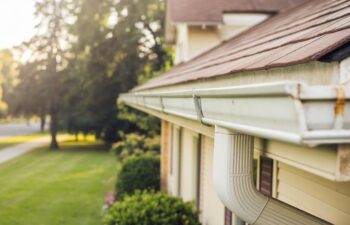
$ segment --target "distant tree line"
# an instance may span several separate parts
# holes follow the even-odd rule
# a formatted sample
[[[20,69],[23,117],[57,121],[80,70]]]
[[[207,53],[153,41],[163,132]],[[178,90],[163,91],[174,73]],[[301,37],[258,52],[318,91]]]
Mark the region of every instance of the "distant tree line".
[[[59,127],[64,128],[73,133],[92,133],[108,142],[114,142],[121,138],[120,130],[156,133],[160,126],[155,119],[117,104],[118,95],[170,68],[172,64],[172,51],[164,46],[164,18],[165,4],[163,0],[36,0],[36,16],[39,22],[37,26],[37,35],[14,49],[17,54],[29,58],[18,63],[17,67],[16,82],[10,87],[2,87],[7,90],[5,99],[8,106],[8,113],[12,115],[39,116],[44,125],[46,116],[50,116],[51,149],[59,148],[56,138]],[[132,122],[136,121],[142,121],[137,125]]]

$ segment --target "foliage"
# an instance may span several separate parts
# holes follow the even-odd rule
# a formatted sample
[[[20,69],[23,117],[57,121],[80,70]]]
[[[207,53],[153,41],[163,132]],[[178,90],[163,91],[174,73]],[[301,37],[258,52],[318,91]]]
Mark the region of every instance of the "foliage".
[[[62,73],[66,63],[66,53],[63,46],[68,44],[68,37],[66,27],[69,11],[66,7],[66,0],[35,0],[35,15],[38,22],[36,26],[37,32],[30,40],[21,44],[17,49],[23,55],[30,53],[31,55],[28,61],[20,65],[20,72],[21,84],[15,89],[17,101],[16,111],[29,115],[38,115],[42,118],[45,118],[46,114],[50,114],[51,149],[58,149],[58,143],[56,139],[58,127],[60,108]]]
[[[123,164],[116,183],[117,197],[120,198],[127,194],[131,194],[138,190],[146,190],[150,189],[155,190],[160,190],[160,161],[159,156],[147,153],[140,156],[133,156],[126,159]]]
[[[28,117],[36,115],[41,117],[46,115],[47,111],[47,100],[46,96],[45,85],[43,81],[43,77],[44,71],[39,68],[40,66],[38,62],[27,62],[29,63],[19,65],[19,74],[18,76],[20,80],[19,84],[16,85],[12,94],[11,93],[11,98],[8,102],[10,107],[10,114],[17,116],[26,116]]]
[[[119,103],[118,108],[119,106],[119,111],[118,118],[123,121],[127,121],[129,125],[130,124],[135,124],[136,126],[137,127],[133,127],[133,132],[138,132],[152,136],[156,135],[160,133],[160,121],[158,118],[140,111],[131,108],[122,103]],[[129,129],[124,129],[124,132],[127,133]]]
[[[71,57],[67,71],[66,88],[71,87],[70,83],[76,84],[76,88],[65,92],[63,115],[67,125],[71,130],[80,131],[87,128],[98,136],[109,142],[114,142],[121,139],[118,129],[127,132],[139,129],[137,126],[117,116],[121,111],[115,103],[119,94],[127,91],[136,85],[140,77],[152,77],[155,71],[164,70],[171,64],[171,55],[163,45],[164,41],[163,35],[164,31],[164,0],[135,1],[123,0],[116,1],[112,0],[102,1],[96,0],[72,1],[72,15],[76,18],[75,23],[70,26],[70,31],[77,41],[72,44]]]
[[[164,46],[164,30],[165,0],[137,0],[133,1],[125,0],[36,0],[36,16],[39,23],[37,27],[37,35],[17,48],[20,54],[32,53],[30,59],[19,66],[19,74],[20,82],[15,89],[11,106],[11,114],[31,116],[36,115],[42,118],[49,114],[51,118],[52,149],[58,147],[55,138],[59,124],[72,133],[93,133],[99,138],[111,143],[121,140],[123,134],[135,131],[154,135],[159,132],[159,120],[143,114],[121,108],[116,103],[119,94],[126,92],[139,83],[147,80],[168,69],[172,64],[172,52]],[[134,122],[141,121],[140,126]]]
[[[120,159],[123,160],[129,156],[134,155],[141,155],[144,153],[148,152],[152,152],[159,153],[160,151],[160,138],[159,136],[149,137],[135,133],[129,133],[124,136],[122,140],[112,145],[112,151],[119,156]]]
[[[15,60],[12,51],[9,50],[9,49],[5,49],[0,51],[0,117],[2,118],[6,116],[8,112],[7,113],[8,108],[8,104],[11,100],[10,98],[13,91],[14,86],[17,84],[18,80],[18,73],[16,69],[17,64]]]
[[[121,201],[117,202],[110,208],[109,213],[104,217],[104,225],[136,225],[140,224],[147,225],[200,225],[198,218],[198,211],[194,209],[193,204],[183,202],[180,198],[172,197],[163,193],[158,193],[146,191],[142,192],[137,192],[131,196],[127,196]]]

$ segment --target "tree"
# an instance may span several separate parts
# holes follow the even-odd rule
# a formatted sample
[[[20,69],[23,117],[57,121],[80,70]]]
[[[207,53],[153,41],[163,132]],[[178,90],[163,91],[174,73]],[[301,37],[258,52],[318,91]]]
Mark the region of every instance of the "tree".
[[[43,82],[43,78],[45,74],[45,69],[43,69],[41,62],[29,62],[24,64],[20,64],[18,68],[18,77],[20,81],[18,85],[16,85],[13,91],[8,99],[9,108],[11,114],[16,116],[23,115],[29,117],[35,115],[41,117],[41,130],[43,131],[45,124],[45,118],[47,111],[47,104],[48,102],[46,96],[45,86]]]
[[[31,59],[21,67],[22,75],[22,86],[28,86],[27,90],[31,90],[34,96],[45,96],[27,103],[31,104],[24,108],[30,109],[31,114],[39,111],[41,115],[48,113],[50,116],[50,126],[51,140],[50,149],[54,150],[59,148],[56,137],[58,126],[58,117],[60,109],[60,94],[61,72],[64,68],[64,59],[65,57],[63,45],[68,44],[66,40],[67,33],[65,27],[68,12],[66,8],[66,2],[63,0],[37,0],[35,5],[36,9],[35,14],[39,22],[37,26],[37,33],[32,39],[21,46],[22,52],[31,52]],[[25,106],[24,96],[21,96],[22,101],[19,105]],[[29,82],[33,80],[33,85]]]
[[[16,66],[17,64],[13,56],[13,54],[9,49],[5,49],[0,51],[0,116],[2,116],[3,117],[7,115],[7,111],[8,105],[9,104],[11,100],[11,96],[13,93],[14,86],[17,84],[18,80]]]
[[[80,78],[73,76],[69,79],[77,79],[81,88],[66,98],[67,102],[80,102],[79,115],[92,121],[90,124],[99,138],[102,134],[106,141],[115,141],[117,137],[117,130],[129,127],[130,122],[117,117],[119,109],[115,102],[120,93],[126,92],[137,84],[142,76],[142,81],[153,76],[153,72],[165,69],[171,60],[170,55],[163,45],[164,0],[134,1],[112,1],[86,0],[84,1],[75,1],[70,8],[74,9],[75,22],[69,29],[77,40],[73,45],[69,69],[71,74],[79,74]],[[81,123],[72,123],[72,119],[78,110],[65,110],[65,120],[79,129]]]
[[[36,0],[36,15],[39,22],[37,35],[27,42],[23,43],[19,49],[23,53],[31,53],[30,59],[24,64],[19,66],[21,82],[16,89],[16,98],[15,111],[28,115],[38,115],[44,118],[48,114],[51,119],[50,129],[52,138],[51,149],[58,149],[56,138],[58,123],[63,122],[70,132],[94,132],[98,138],[101,137],[110,143],[120,139],[119,130],[126,129],[138,129],[137,125],[132,125],[129,120],[118,116],[120,110],[115,102],[119,94],[128,91],[137,84],[146,80],[167,69],[172,62],[170,53],[164,46],[163,30],[164,10],[164,0],[146,0],[142,1],[114,0]]]

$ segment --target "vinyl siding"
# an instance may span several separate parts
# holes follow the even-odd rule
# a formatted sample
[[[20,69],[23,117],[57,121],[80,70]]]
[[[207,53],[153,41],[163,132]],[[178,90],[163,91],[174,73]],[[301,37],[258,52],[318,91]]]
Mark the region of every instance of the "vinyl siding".
[[[181,154],[180,150],[181,138],[181,130],[178,126],[172,125],[171,128],[171,135],[170,133],[171,139],[170,144],[169,165],[169,172],[168,189],[168,193],[174,196],[179,196],[180,192],[179,188],[180,184],[180,160]]]
[[[225,210],[224,206],[219,199],[214,189],[212,174],[213,149],[213,138],[203,137],[202,144],[202,163],[203,161],[202,168],[202,177],[201,200],[202,198],[201,207],[202,205],[201,212],[202,212],[201,219],[203,225],[223,225],[224,223]]]
[[[162,120],[161,127],[161,191],[164,192],[168,192],[168,179],[170,166],[169,163],[169,158],[170,160],[169,154],[171,146],[170,144],[171,142],[171,136],[170,138],[171,131],[170,127],[171,129],[170,123],[164,120]]]
[[[194,201],[196,197],[196,184],[197,178],[196,165],[197,157],[196,159],[197,145],[196,141],[199,135],[187,129],[182,129],[181,138],[182,141],[181,146],[181,164],[180,169],[181,167],[180,177],[181,181],[180,188],[181,197],[186,201]]]
[[[339,183],[330,181],[295,168],[282,163],[278,163],[277,186],[277,198],[289,204],[315,215],[336,225],[350,225],[350,182]]]

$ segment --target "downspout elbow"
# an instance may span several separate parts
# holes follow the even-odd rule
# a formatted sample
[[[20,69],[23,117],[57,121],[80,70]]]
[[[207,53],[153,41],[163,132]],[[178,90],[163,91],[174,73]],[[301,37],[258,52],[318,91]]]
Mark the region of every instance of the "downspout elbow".
[[[254,139],[250,136],[242,134],[238,134],[224,128],[216,127],[215,129],[213,173],[214,185],[219,197],[226,207],[230,209],[233,213],[241,219],[250,224],[263,225],[304,225],[331,224],[312,215],[272,198],[268,197],[257,191],[253,183],[253,159]]]

